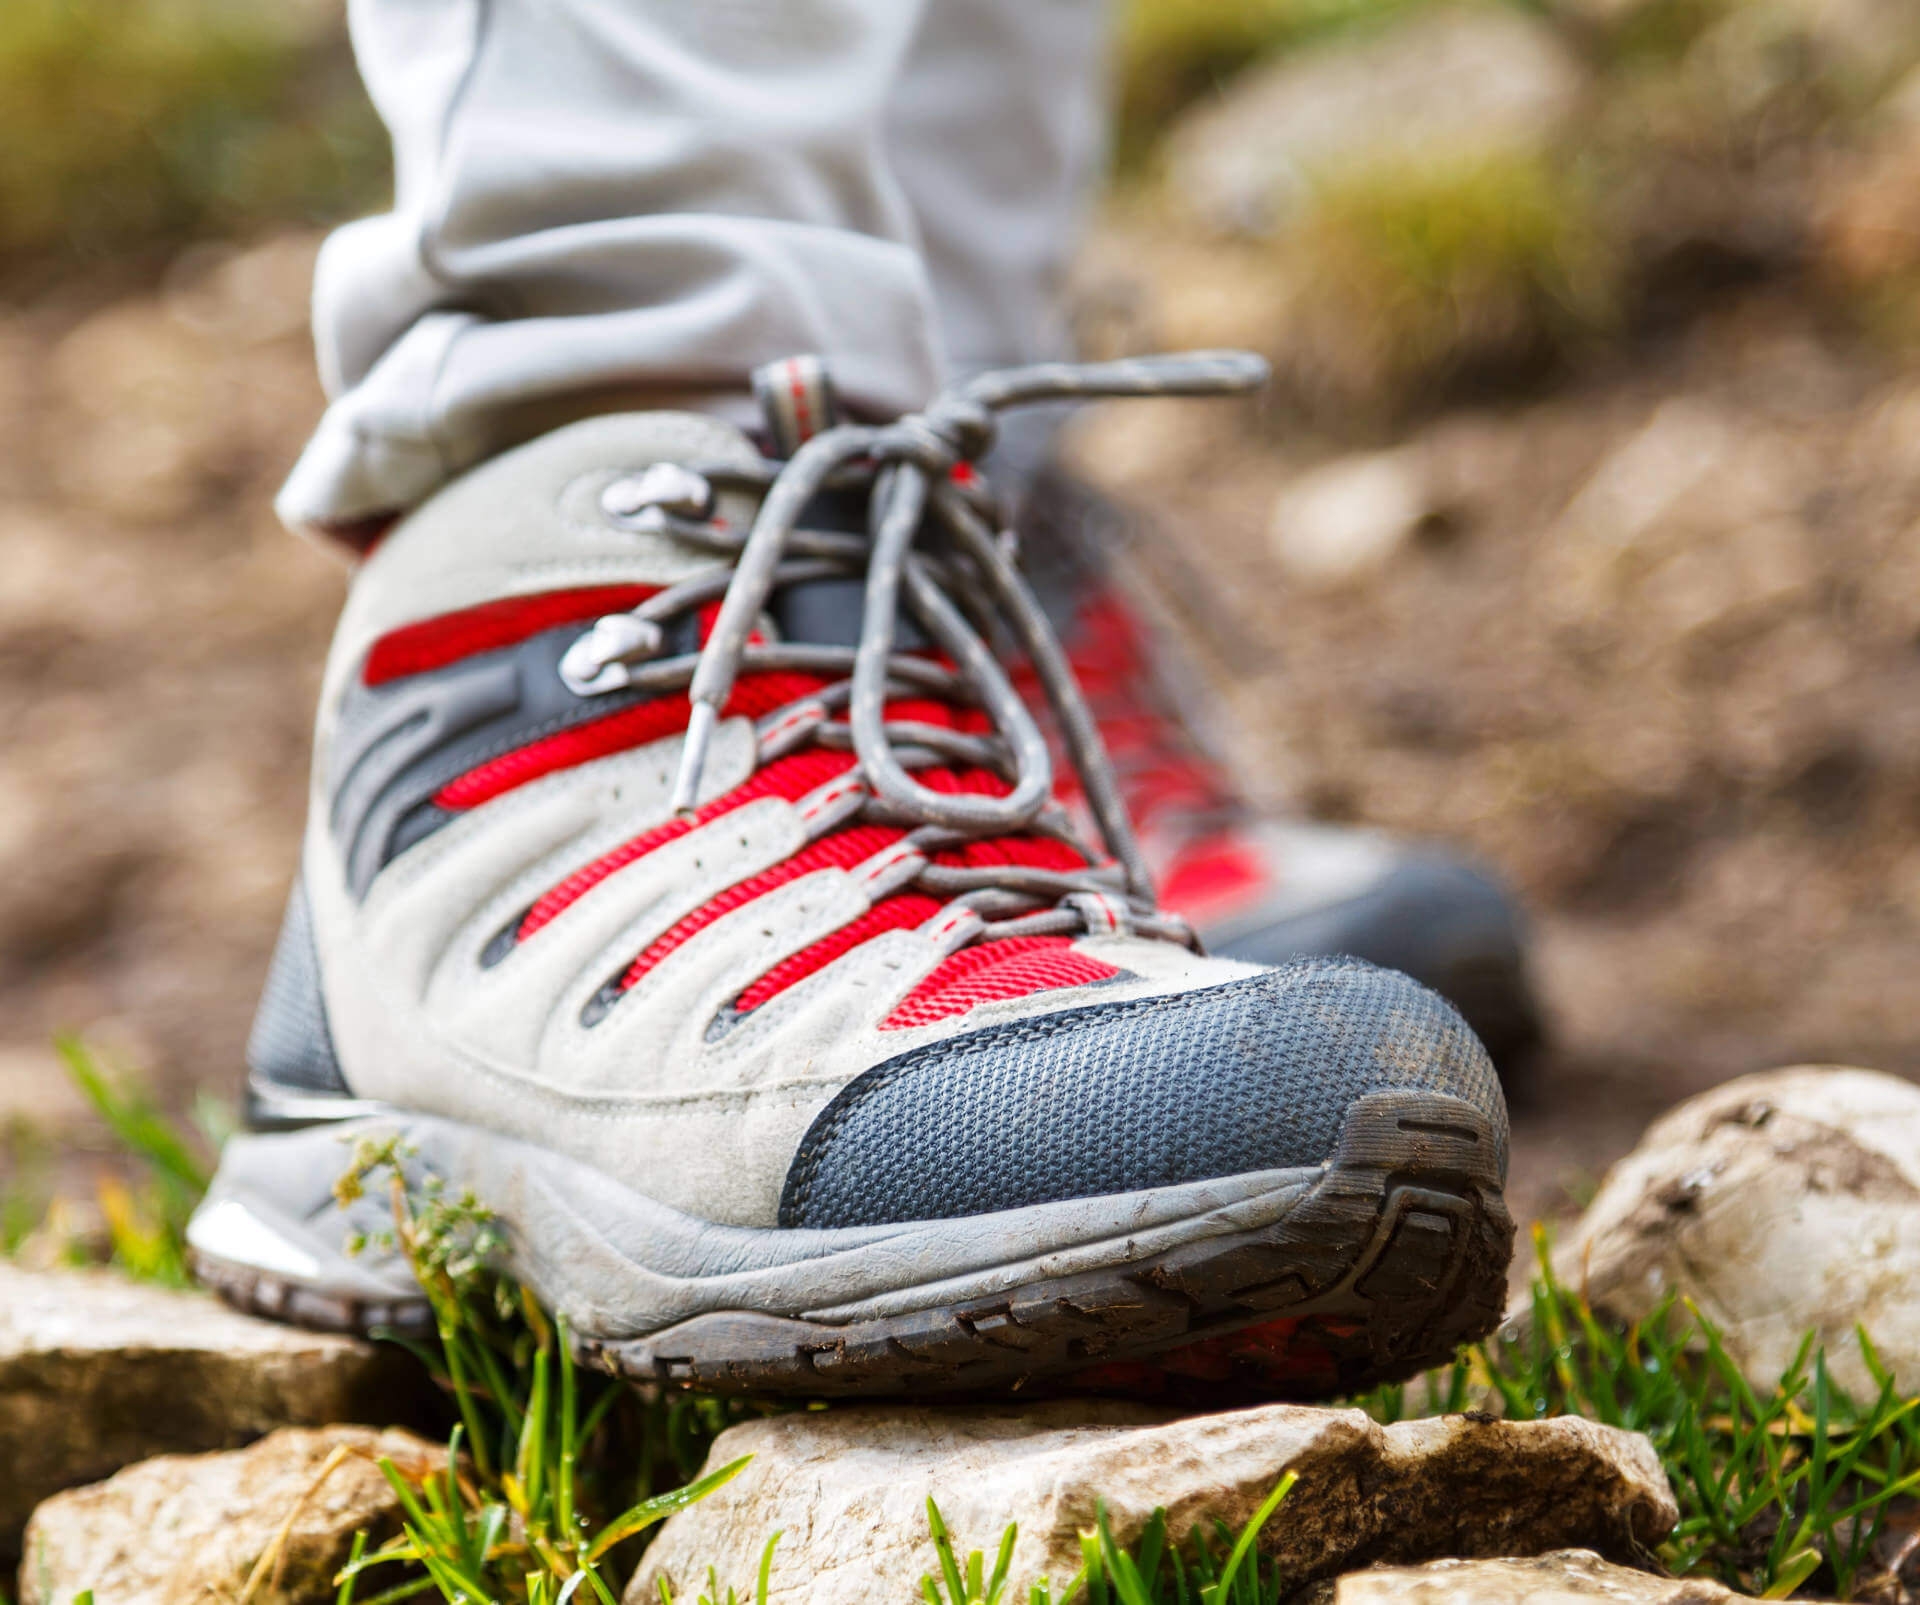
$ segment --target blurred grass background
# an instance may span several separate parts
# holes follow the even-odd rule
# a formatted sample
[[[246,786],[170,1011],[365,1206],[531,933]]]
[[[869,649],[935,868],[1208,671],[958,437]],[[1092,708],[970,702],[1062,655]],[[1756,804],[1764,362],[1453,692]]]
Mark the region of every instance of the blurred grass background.
[[[194,238],[238,234],[275,222],[327,222],[376,205],[388,182],[389,165],[383,132],[355,77],[337,9],[304,0],[9,0],[0,10],[0,258],[15,268],[82,266],[127,253],[147,255]]]

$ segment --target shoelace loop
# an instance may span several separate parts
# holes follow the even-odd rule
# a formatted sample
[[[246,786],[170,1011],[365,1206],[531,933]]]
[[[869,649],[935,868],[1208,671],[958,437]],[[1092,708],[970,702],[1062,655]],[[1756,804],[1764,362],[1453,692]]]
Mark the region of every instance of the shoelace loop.
[[[1013,539],[995,528],[977,484],[955,483],[954,468],[979,461],[996,439],[999,411],[1064,398],[1232,395],[1257,389],[1268,376],[1263,359],[1224,350],[1089,364],[1049,364],[987,373],[939,396],[925,409],[880,426],[841,424],[809,439],[783,463],[763,459],[758,471],[700,468],[715,483],[745,480],[765,494],[745,539],[713,522],[660,514],[649,525],[729,559],[656,595],[630,613],[605,616],[577,641],[560,668],[567,685],[583,697],[628,687],[687,687],[692,708],[671,801],[681,818],[694,815],[714,729],[742,670],[768,668],[850,678],[803,699],[807,718],[785,709],[761,722],[763,738],[777,729],[783,745],[821,735],[829,709],[844,701],[859,774],[879,815],[913,828],[913,845],[927,853],[964,840],[1030,831],[1069,835],[1053,797],[1053,771],[1046,740],[975,621],[1004,631],[1030,665],[1055,717],[1084,797],[1126,893],[1123,904],[1097,867],[1083,876],[921,871],[980,912],[1008,915],[978,929],[977,938],[1125,928],[1191,942],[1183,923],[1156,914],[1152,884],[1100,737],[1058,639],[1013,560]],[[780,586],[865,573],[865,601],[855,649],[752,640],[768,601]],[[887,697],[901,693],[979,705],[995,733],[986,740],[886,721]],[[912,768],[959,759],[999,770],[1011,784],[1005,796],[933,790],[913,777]],[[803,512],[824,490],[868,489],[868,534],[802,528]],[[720,607],[699,653],[658,662],[666,621],[718,599]],[[953,667],[895,648],[903,607]],[[938,555],[916,549],[929,529],[946,537]]]

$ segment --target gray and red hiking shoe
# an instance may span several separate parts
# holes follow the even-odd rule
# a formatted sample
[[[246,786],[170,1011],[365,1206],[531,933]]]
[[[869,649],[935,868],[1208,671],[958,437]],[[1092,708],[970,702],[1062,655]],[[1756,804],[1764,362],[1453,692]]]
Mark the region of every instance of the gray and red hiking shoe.
[[[1511,1089],[1543,1029],[1527,971],[1524,916],[1495,873],[1452,848],[1377,831],[1279,817],[1253,808],[1196,734],[1206,723],[1192,717],[1164,643],[1147,627],[1110,576],[1108,558],[1134,540],[1126,514],[1056,466],[1041,473],[1023,515],[1029,549],[1043,569],[1040,591],[1104,742],[1163,907],[1191,922],[1210,953],[1274,965],[1301,954],[1348,954],[1409,974],[1452,1001],[1485,1043]]]
[[[668,413],[607,416],[562,429],[476,469],[389,532],[358,573],[325,675],[305,857],[250,1049],[252,1132],[232,1140],[189,1234],[200,1275],[246,1309],[358,1331],[420,1318],[421,1291],[394,1257],[345,1252],[349,1233],[382,1225],[382,1200],[334,1201],[351,1137],[399,1135],[414,1165],[495,1212],[506,1268],[563,1315],[581,1351],[634,1379],[741,1392],[941,1395],[1032,1382],[1219,1396],[1325,1394],[1420,1370],[1491,1327],[1500,1310],[1512,1230],[1502,1199],[1507,1117],[1487,1054],[1452,1007],[1407,977],[1344,958],[1268,968],[1199,956],[1180,922],[1158,914],[1084,707],[966,464],[991,442],[994,406],[1061,393],[1216,389],[1249,379],[1246,363],[1220,357],[991,376],[890,427],[836,426],[774,459],[715,418]],[[1046,742],[984,641],[1036,661],[1105,841],[1084,842],[1057,801]],[[773,392],[770,433],[797,435],[793,394],[818,418],[829,401],[811,366],[793,364]]]

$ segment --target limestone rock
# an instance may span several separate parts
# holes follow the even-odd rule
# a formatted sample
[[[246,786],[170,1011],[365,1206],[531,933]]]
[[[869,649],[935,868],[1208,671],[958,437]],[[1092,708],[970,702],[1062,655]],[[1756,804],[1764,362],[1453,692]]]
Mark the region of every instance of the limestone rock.
[[[444,1451],[405,1431],[332,1427],[279,1430],[244,1450],[189,1456],[161,1456],[124,1469],[105,1481],[59,1494],[40,1506],[28,1526],[20,1582],[20,1605],[68,1605],[77,1592],[91,1588],[99,1605],[194,1605],[240,1598],[257,1566],[260,1574],[249,1605],[319,1605],[334,1598],[333,1575],[347,1561],[354,1532],[367,1529],[370,1548],[399,1530],[399,1503],[376,1463],[386,1457],[413,1482],[444,1468]]]
[[[1437,509],[1424,455],[1416,447],[1346,455],[1308,471],[1287,485],[1277,499],[1270,518],[1269,540],[1275,554],[1293,577],[1314,588],[1329,588],[1354,581],[1380,568]]]
[[[0,1263],[0,1553],[11,1551],[33,1506],[63,1488],[96,1480],[154,1454],[231,1448],[278,1427],[346,1421],[419,1422],[431,1392],[413,1362],[396,1350],[263,1322],[230,1311],[206,1295],[143,1286],[108,1272],[25,1272]]]
[[[1300,1605],[1589,1605],[1727,1605],[1744,1597],[1706,1580],[1664,1578],[1607,1563],[1589,1551],[1572,1549],[1526,1559],[1439,1560],[1419,1567],[1380,1568],[1344,1576],[1309,1593]]]
[[[1729,1350],[1758,1387],[1778,1381],[1808,1330],[1818,1332],[1837,1382],[1852,1392],[1875,1391],[1852,1334],[1864,1326],[1886,1364],[1910,1387],[1920,1383],[1920,1087],[1892,1076],[1861,1069],[1801,1066],[1741,1077],[1682,1104],[1651,1126],[1639,1146],[1613,1168],[1574,1233],[1555,1254],[1557,1272],[1601,1307],[1628,1320],[1644,1315],[1671,1289],[1687,1295],[1722,1329]]]
[[[1580,107],[1586,73],[1551,25],[1506,7],[1465,4],[1423,13],[1373,36],[1350,37],[1288,56],[1238,82],[1225,98],[1188,116],[1168,138],[1169,171],[1174,190],[1209,224],[1229,231],[1260,234],[1279,231],[1316,182],[1339,172],[1434,158],[1496,155],[1541,148],[1563,130]]]
[[[1409,1562],[1450,1555],[1530,1554],[1580,1543],[1623,1558],[1660,1539],[1676,1519],[1675,1501],[1647,1440],[1574,1417],[1518,1424],[1453,1416],[1380,1427],[1360,1411],[1277,1405],[1188,1419],[1126,1402],[1058,1401],[1020,1409],[840,1408],[748,1423],[725,1432],[710,1451],[709,1469],[749,1453],[754,1461],[728,1485],[665,1524],[627,1595],[629,1605],[655,1601],[662,1576],[683,1596],[715,1566],[723,1585],[751,1580],[766,1538],[781,1529],[771,1598],[789,1605],[837,1605],[911,1596],[935,1564],[924,1509],[931,1494],[961,1547],[993,1551],[1009,1521],[1020,1524],[1009,1597],[1021,1598],[1042,1575],[1061,1587],[1079,1566],[1077,1534],[1103,1501],[1117,1540],[1129,1543],[1161,1505],[1177,1538],[1216,1516],[1237,1529],[1290,1468],[1301,1478],[1262,1541],[1295,1587],[1376,1561]]]

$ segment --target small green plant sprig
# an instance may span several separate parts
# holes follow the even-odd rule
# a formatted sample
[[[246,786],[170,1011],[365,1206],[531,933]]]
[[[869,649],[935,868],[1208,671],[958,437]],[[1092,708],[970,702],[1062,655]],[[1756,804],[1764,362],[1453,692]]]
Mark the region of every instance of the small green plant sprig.
[[[1030,1583],[1025,1605],[1068,1605],[1084,1596],[1085,1605],[1276,1605],[1284,1580],[1254,1549],[1260,1533],[1296,1485],[1296,1473],[1287,1472],[1237,1535],[1216,1518],[1211,1539],[1204,1526],[1196,1526],[1184,1545],[1169,1542],[1166,1510],[1156,1507],[1134,1545],[1122,1547],[1114,1539],[1104,1506],[1097,1510],[1095,1524],[1079,1533],[1083,1563],[1055,1600],[1049,1579]],[[1018,1526],[1010,1523],[1002,1535],[991,1574],[987,1574],[984,1553],[975,1549],[962,1562],[937,1503],[930,1497],[926,1507],[940,1574],[923,1576],[921,1587],[927,1605],[1004,1605]]]
[[[616,1605],[635,1554],[631,1540],[735,1477],[748,1461],[743,1457],[689,1482],[712,1437],[735,1413],[713,1400],[647,1401],[617,1380],[577,1370],[563,1324],[550,1318],[530,1294],[492,1268],[503,1242],[492,1216],[471,1193],[451,1194],[437,1177],[419,1175],[405,1144],[393,1137],[360,1139],[335,1195],[346,1208],[383,1181],[391,1200],[392,1226],[352,1246],[378,1246],[404,1255],[432,1308],[438,1347],[413,1347],[451,1396],[459,1417],[444,1472],[413,1484],[389,1459],[378,1462],[404,1513],[401,1534],[374,1550],[359,1544],[339,1577],[339,1605],[383,1605],[434,1589],[452,1605],[504,1602],[560,1605],[585,1588],[603,1605]],[[382,1588],[367,1597],[357,1595],[363,1576],[382,1567]],[[655,1488],[663,1474],[683,1485]]]

